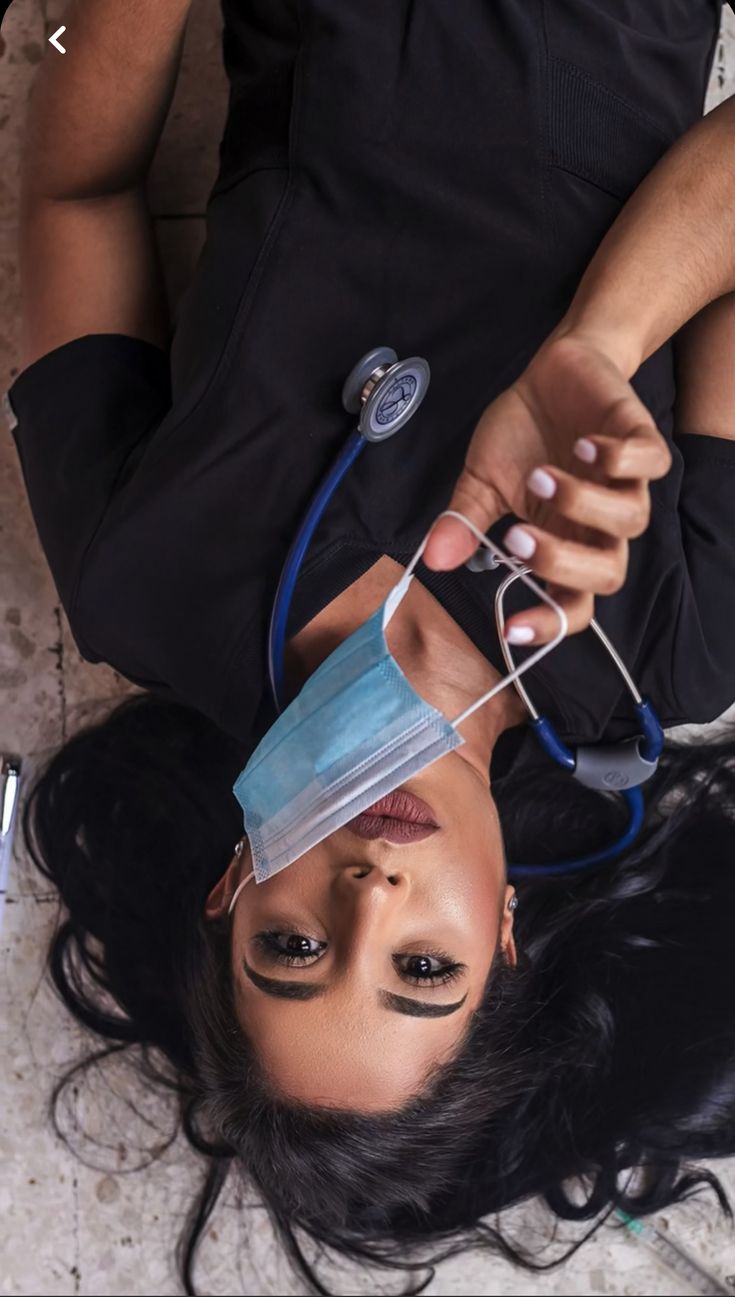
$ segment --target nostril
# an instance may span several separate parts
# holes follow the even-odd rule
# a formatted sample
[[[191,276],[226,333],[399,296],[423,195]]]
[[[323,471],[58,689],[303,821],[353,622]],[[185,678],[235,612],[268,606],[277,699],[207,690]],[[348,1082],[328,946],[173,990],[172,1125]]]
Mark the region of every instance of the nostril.
[[[398,876],[387,876],[387,880],[391,886],[396,886],[399,884],[400,880]]]
[[[370,866],[366,866],[362,867],[358,867],[354,872],[353,877],[360,879],[367,877],[371,871]]]

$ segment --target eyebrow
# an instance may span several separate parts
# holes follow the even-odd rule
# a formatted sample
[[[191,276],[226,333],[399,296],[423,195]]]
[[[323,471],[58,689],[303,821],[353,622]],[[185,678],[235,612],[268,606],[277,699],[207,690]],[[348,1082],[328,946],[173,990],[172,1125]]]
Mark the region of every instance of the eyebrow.
[[[258,973],[248,965],[247,961],[243,957],[242,964],[244,972],[254,986],[265,993],[278,998],[306,1001],[320,997],[328,990],[323,984],[298,981],[287,981],[266,977]]]
[[[395,1012],[414,1017],[435,1018],[448,1016],[459,1010],[465,1002],[467,993],[458,1001],[448,1004],[437,1004],[411,998],[381,990],[378,995],[381,1003],[387,1008]]]
[[[243,957],[242,966],[247,977],[256,988],[276,998],[300,1001],[309,1001],[323,996],[328,989],[324,984],[299,981],[286,981],[266,977],[258,973],[248,965]],[[436,1018],[448,1016],[458,1011],[466,1001],[467,992],[460,1000],[450,1004],[436,1004],[381,990],[379,996],[381,1004],[390,1011],[413,1017]]]

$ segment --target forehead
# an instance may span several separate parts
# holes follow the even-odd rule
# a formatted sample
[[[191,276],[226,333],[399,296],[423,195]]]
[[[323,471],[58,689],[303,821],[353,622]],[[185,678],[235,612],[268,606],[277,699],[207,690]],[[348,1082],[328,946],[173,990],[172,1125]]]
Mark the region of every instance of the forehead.
[[[238,997],[238,1015],[275,1090],[301,1103],[366,1111],[388,1111],[401,1106],[423,1090],[435,1068],[449,1061],[456,1053],[467,1028],[471,1012],[466,1007],[448,1019],[417,1019],[390,1012],[378,1004],[352,1006],[333,996],[309,1002],[279,1001],[241,987]]]

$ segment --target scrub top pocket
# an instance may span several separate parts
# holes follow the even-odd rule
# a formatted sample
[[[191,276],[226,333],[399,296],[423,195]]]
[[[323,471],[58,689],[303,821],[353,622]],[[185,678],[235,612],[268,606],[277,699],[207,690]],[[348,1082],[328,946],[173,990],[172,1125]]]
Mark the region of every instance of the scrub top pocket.
[[[557,259],[569,270],[570,282],[580,274],[620,209],[668,149],[701,117],[721,20],[722,0],[560,0],[538,0],[543,49],[543,93],[546,214]]]
[[[664,131],[621,98],[576,66],[561,59],[553,58],[549,61],[547,85],[548,127],[548,156],[550,164],[596,186],[623,204],[674,141]]]
[[[555,259],[565,283],[564,298],[568,302],[597,247],[625,203],[669,148],[701,117],[721,16],[720,0],[573,0],[539,0],[543,46],[544,183],[546,216]]]

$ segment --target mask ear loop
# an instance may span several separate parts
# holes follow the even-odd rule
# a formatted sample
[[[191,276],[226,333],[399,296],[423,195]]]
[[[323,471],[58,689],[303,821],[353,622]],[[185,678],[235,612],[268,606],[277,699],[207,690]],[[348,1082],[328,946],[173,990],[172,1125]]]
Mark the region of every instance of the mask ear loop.
[[[464,524],[482,546],[491,552],[497,562],[511,569],[514,577],[522,581],[538,598],[555,612],[559,622],[559,628],[554,638],[542,646],[522,663],[513,667],[509,674],[457,716],[451,723],[456,728],[507,686],[515,683],[523,673],[531,668],[556,647],[568,634],[568,620],[564,611],[529,574],[528,566],[513,557],[506,555],[468,518],[454,510],[446,510],[439,516],[455,518]],[[403,586],[410,578],[427,545],[432,526],[410,562],[399,584]]]
[[[234,893],[228,908],[228,918],[232,914],[234,907],[239,896],[245,887],[254,877],[254,871],[251,871],[239,884]],[[245,838],[241,838],[235,847],[235,856],[239,859],[244,848]]]

